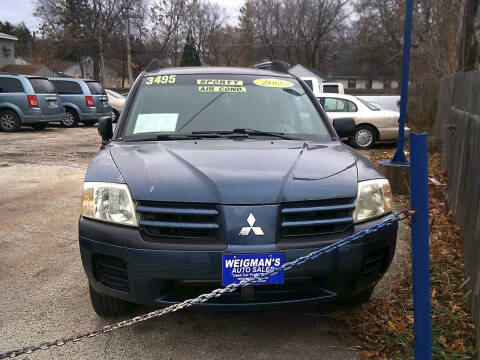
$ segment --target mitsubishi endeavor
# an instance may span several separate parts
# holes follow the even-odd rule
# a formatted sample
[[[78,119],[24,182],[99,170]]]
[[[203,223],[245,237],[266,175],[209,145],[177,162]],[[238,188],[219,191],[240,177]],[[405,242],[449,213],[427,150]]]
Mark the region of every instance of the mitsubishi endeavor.
[[[388,181],[372,163],[339,139],[353,135],[355,124],[352,118],[335,119],[332,124],[306,83],[286,72],[249,68],[207,67],[161,69],[152,64],[135,81],[114,133],[110,119],[99,120],[102,148],[89,165],[83,188],[81,216],[79,222],[79,241],[82,260],[89,283],[91,301],[94,309],[101,317],[127,314],[132,303],[160,306],[169,305],[272,269],[392,217],[392,197]],[[366,301],[390,264],[395,251],[397,224],[392,223],[336,251],[218,298],[212,299],[201,306],[229,309],[243,309],[333,301],[360,303]]]

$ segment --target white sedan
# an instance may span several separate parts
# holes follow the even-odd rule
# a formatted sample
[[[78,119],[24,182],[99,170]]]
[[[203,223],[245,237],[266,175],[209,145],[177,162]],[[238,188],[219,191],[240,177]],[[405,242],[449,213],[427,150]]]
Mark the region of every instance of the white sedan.
[[[356,130],[354,135],[350,140],[354,146],[363,149],[371,148],[376,141],[393,141],[397,139],[398,133],[398,126],[399,112],[390,110],[381,109],[368,102],[351,95],[323,93],[318,99],[332,121],[338,118],[353,118],[356,123]],[[409,133],[410,129],[405,126],[405,135]]]
[[[119,121],[118,120],[119,116],[123,108],[126,98],[126,97],[114,91],[107,89],[104,90],[106,91],[108,98],[108,102],[112,109],[113,116],[112,117],[113,122]]]

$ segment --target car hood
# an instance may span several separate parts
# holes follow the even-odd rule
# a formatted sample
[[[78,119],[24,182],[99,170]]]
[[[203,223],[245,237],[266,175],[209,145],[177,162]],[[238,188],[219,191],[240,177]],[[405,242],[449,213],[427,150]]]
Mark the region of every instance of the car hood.
[[[262,204],[335,198],[355,197],[357,190],[357,158],[352,150],[341,142],[309,143],[298,141],[229,140],[197,140],[132,143],[114,143],[107,147],[120,173],[129,187],[134,199],[141,200],[176,202],[192,202],[230,204]]]

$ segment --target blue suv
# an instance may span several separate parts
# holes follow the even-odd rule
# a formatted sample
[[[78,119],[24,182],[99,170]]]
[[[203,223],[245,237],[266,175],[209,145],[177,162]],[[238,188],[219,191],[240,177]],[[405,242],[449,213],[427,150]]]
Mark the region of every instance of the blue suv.
[[[112,117],[111,108],[108,103],[108,98],[106,93],[102,86],[97,81],[72,78],[48,78],[57,88],[59,92],[61,101],[61,105],[65,107],[65,116],[62,122],[63,127],[76,127],[80,121],[88,126],[95,124],[100,118]]]
[[[46,78],[34,76],[29,76],[4,73],[0,73],[0,130],[6,132],[11,132],[18,131],[22,125],[26,125],[31,126],[36,129],[42,129],[46,127],[49,122],[59,122],[63,120],[64,116],[64,109],[60,104],[58,93],[54,85]]]
[[[92,306],[100,316],[125,314],[131,303],[164,306],[180,302],[216,288],[238,282],[255,274],[265,273],[285,263],[391,218],[393,203],[389,182],[369,160],[339,140],[353,134],[356,125],[352,118],[335,119],[333,125],[306,83],[287,72],[241,68],[204,67],[158,69],[150,66],[135,81],[114,134],[111,119],[100,120],[99,128],[103,141],[102,149],[91,161],[84,181],[79,229],[80,252],[90,288]],[[397,223],[393,222],[358,240],[318,259],[199,305],[231,309],[242,309],[339,300],[355,303],[366,301],[392,261],[396,245]]]

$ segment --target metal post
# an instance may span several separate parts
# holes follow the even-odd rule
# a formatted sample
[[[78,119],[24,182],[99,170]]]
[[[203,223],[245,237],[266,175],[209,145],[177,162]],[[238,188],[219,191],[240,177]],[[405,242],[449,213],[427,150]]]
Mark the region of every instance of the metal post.
[[[412,243],[412,265],[413,287],[414,323],[414,335],[415,359],[427,360],[431,360],[431,329],[430,298],[430,277],[429,254],[429,226],[428,193],[428,165],[427,142],[427,134],[418,134],[412,133],[410,136],[410,161],[411,209],[416,212],[412,219],[411,227]]]
[[[404,35],[402,64],[401,90],[400,109],[399,128],[396,151],[390,163],[405,164],[407,161],[404,151],[404,130],[407,111],[407,98],[408,94],[409,72],[410,57],[411,35],[412,24],[413,0],[406,0],[406,9],[405,16]]]

